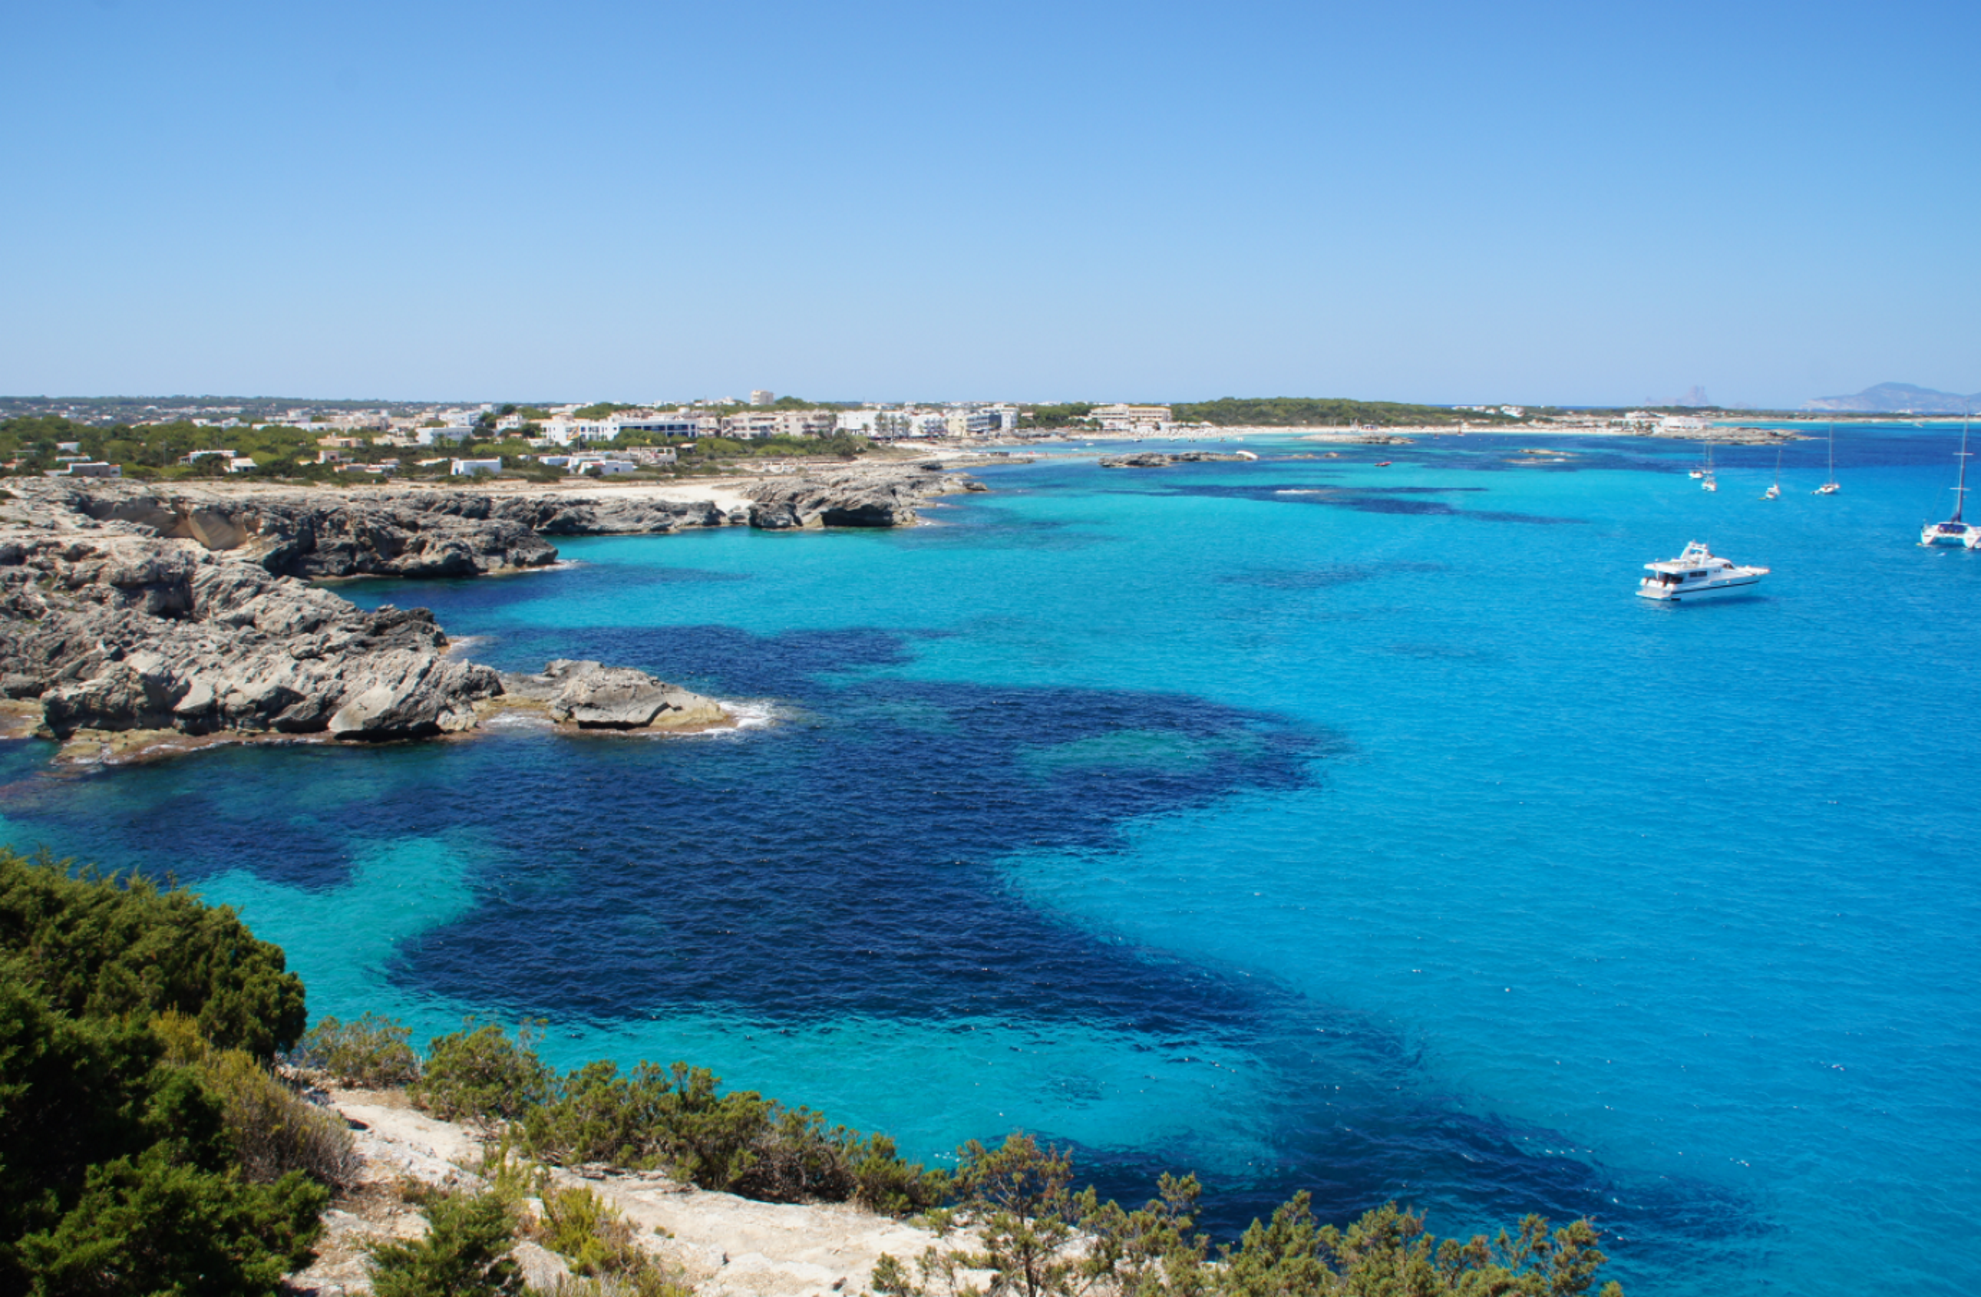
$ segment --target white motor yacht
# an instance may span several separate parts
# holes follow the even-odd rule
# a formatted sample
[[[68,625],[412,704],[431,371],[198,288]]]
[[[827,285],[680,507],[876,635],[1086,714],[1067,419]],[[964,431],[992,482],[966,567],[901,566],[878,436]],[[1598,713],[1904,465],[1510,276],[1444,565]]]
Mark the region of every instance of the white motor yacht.
[[[1771,570],[1765,567],[1736,565],[1729,560],[1713,555],[1706,544],[1693,540],[1677,559],[1646,563],[1647,576],[1641,580],[1637,593],[1642,597],[1669,602],[1691,601],[1741,592],[1758,583]]]

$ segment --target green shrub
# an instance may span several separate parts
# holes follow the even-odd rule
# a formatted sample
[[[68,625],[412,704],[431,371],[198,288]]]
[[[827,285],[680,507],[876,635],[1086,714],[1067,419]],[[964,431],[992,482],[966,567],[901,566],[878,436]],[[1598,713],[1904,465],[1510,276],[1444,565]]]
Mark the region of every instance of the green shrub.
[[[1423,1229],[1423,1217],[1388,1203],[1342,1230],[1318,1223],[1303,1192],[1277,1210],[1269,1223],[1254,1222],[1237,1244],[1221,1248],[1213,1263],[1205,1236],[1193,1233],[1199,1187],[1193,1178],[1162,1177],[1159,1197],[1133,1212],[1099,1198],[1094,1190],[1072,1191],[1072,1165],[1064,1151],[1041,1146],[1029,1136],[1014,1134],[995,1149],[973,1142],[962,1149],[956,1180],[980,1250],[927,1249],[914,1269],[884,1253],[875,1264],[870,1288],[882,1297],[955,1297],[966,1290],[964,1270],[991,1271],[989,1293],[1017,1297],[1586,1297],[1605,1258],[1586,1219],[1552,1231],[1544,1218],[1527,1216],[1516,1236],[1440,1241]],[[1614,1282],[1603,1285],[1600,1297],[1623,1297]]]
[[[74,1016],[54,1006],[23,970],[47,967],[18,953],[0,958],[0,1293],[266,1292],[276,1277],[306,1257],[328,1191],[296,1173],[259,1185],[242,1176],[225,1109],[195,1067],[170,1062],[161,1039],[141,1016]]]
[[[534,1240],[564,1258],[574,1275],[594,1280],[598,1291],[628,1294],[632,1297],[687,1297],[688,1289],[671,1277],[657,1260],[637,1245],[633,1228],[601,1198],[586,1186],[554,1186],[546,1177],[539,1181],[540,1215],[527,1231]],[[584,1291],[582,1287],[568,1285],[559,1292]]]
[[[471,1018],[460,1032],[434,1038],[421,1077],[407,1088],[415,1105],[443,1119],[465,1119],[486,1127],[518,1120],[549,1097],[554,1076],[533,1051],[537,1032],[526,1024],[513,1040],[495,1023],[475,1028]]]
[[[378,1242],[367,1249],[374,1297],[519,1297],[525,1291],[521,1272],[509,1254],[513,1250],[516,1219],[512,1205],[500,1195],[486,1192],[478,1194],[447,1194],[434,1198],[427,1207],[428,1233],[420,1239],[403,1242]]]
[[[295,1172],[270,1185],[245,1188],[233,1177],[177,1162],[163,1143],[133,1158],[120,1158],[90,1168],[82,1195],[53,1228],[26,1235],[16,1245],[23,1285],[13,1291],[38,1294],[127,1294],[176,1293],[239,1297],[271,1293],[283,1274],[308,1263],[328,1191]]]
[[[367,1013],[347,1024],[330,1015],[319,1020],[304,1036],[285,1061],[300,1070],[323,1073],[343,1085],[371,1089],[406,1086],[420,1077],[419,1057],[410,1045],[410,1028],[382,1015]]]
[[[644,1062],[627,1075],[607,1061],[575,1070],[561,1081],[548,1101],[530,1110],[522,1120],[523,1145],[532,1156],[561,1166],[600,1163],[634,1169],[662,1168],[699,1186],[771,1201],[856,1201],[875,1210],[899,1213],[925,1209],[944,1201],[948,1190],[946,1177],[900,1160],[891,1141],[825,1125],[822,1117],[805,1108],[789,1109],[752,1091],[720,1093],[713,1073],[678,1062],[667,1068]]]
[[[152,1021],[152,1032],[165,1044],[167,1062],[192,1067],[220,1108],[238,1162],[248,1181],[271,1184],[290,1171],[300,1171],[332,1189],[347,1187],[356,1181],[360,1164],[347,1123],[340,1115],[310,1102],[245,1051],[212,1049],[198,1033],[193,1021],[181,1014],[165,1013]]]
[[[31,861],[0,847],[0,948],[20,954],[22,978],[38,986],[50,1005],[75,1017],[145,1016],[170,1009],[194,1018],[202,1034],[219,1048],[238,1048],[265,1059],[294,1043],[306,1022],[301,979],[286,971],[283,951],[273,944],[257,940],[229,907],[209,907],[183,889],[160,890],[148,880],[134,876],[121,881],[86,869],[75,874],[46,858]]]

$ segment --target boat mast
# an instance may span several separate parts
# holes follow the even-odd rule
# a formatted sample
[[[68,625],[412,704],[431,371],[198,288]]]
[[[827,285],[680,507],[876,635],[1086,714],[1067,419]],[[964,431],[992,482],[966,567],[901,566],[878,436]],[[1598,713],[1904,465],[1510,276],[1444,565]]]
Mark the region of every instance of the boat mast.
[[[1955,489],[1956,505],[1951,521],[1958,524],[1962,522],[1962,514],[1964,503],[1964,495],[1967,489],[1964,484],[1966,461],[1970,454],[1967,450],[1969,415],[1964,412],[1961,450],[1958,455],[1959,463],[1958,483]]]

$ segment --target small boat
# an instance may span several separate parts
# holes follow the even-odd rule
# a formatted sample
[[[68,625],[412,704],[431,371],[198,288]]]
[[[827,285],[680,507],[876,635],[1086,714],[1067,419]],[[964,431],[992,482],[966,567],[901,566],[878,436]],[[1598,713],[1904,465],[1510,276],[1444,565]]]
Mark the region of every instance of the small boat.
[[[1640,597],[1667,602],[1685,602],[1742,592],[1758,583],[1771,570],[1765,567],[1736,565],[1729,560],[1713,555],[1706,544],[1693,540],[1678,558],[1644,564],[1649,575],[1641,580],[1637,593]]]
[[[1764,492],[1763,499],[1771,501],[1780,498],[1781,490],[1779,482],[1779,474],[1782,450],[1778,447],[1778,454],[1775,479],[1772,485]]]
[[[1964,546],[1970,549],[1981,549],[1981,525],[1966,524],[1963,519],[1964,497],[1967,490],[1964,480],[1967,457],[1968,420],[1964,417],[1961,449],[1958,453],[1959,473],[1957,485],[1953,490],[1956,496],[1956,503],[1950,519],[1937,523],[1930,523],[1923,526],[1919,544],[1924,547],[1945,546]]]
[[[1393,461],[1379,461],[1374,465],[1378,467],[1386,467],[1392,465]]]
[[[1708,442],[1706,449],[1706,460],[1701,483],[1702,489],[1708,492],[1717,492],[1717,482],[1714,472],[1712,454],[1712,443]]]
[[[1822,495],[1831,495],[1840,491],[1840,484],[1836,481],[1834,465],[1834,421],[1829,423],[1828,476],[1825,482],[1811,493]]]

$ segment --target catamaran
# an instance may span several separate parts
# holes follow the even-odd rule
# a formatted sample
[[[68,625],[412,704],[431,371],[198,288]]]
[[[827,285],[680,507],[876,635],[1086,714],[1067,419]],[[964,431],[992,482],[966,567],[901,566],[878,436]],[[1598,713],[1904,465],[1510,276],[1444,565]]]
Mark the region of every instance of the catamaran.
[[[1834,494],[1841,490],[1840,485],[1836,480],[1834,465],[1834,421],[1829,424],[1828,476],[1825,482],[1811,493],[1825,495]]]
[[[1708,492],[1717,492],[1717,483],[1713,467],[1712,444],[1709,440],[1706,445],[1706,457],[1704,470],[1701,483],[1702,489]]]
[[[1756,583],[1771,570],[1765,567],[1736,565],[1729,560],[1713,555],[1706,544],[1693,540],[1678,558],[1644,565],[1650,574],[1641,580],[1637,593],[1644,598],[1677,603],[1740,592]]]
[[[1967,490],[1964,483],[1967,458],[1968,421],[1964,416],[1961,449],[1958,453],[1959,471],[1957,487],[1953,488],[1956,498],[1955,507],[1950,519],[1937,523],[1929,523],[1923,526],[1919,544],[1923,546],[1964,546],[1971,549],[1981,549],[1981,525],[1968,524],[1963,521],[1964,496]]]

